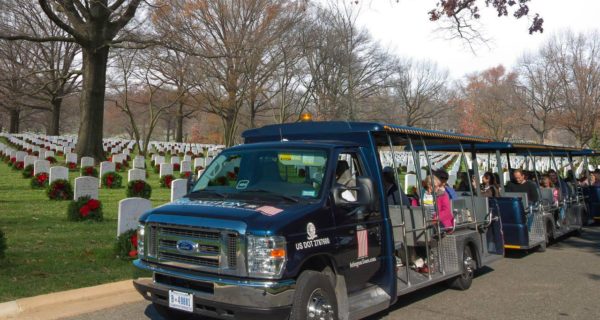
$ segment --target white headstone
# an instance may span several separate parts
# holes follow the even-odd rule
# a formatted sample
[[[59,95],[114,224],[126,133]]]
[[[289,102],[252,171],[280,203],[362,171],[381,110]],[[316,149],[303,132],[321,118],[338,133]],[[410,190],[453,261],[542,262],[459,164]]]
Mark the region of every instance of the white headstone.
[[[49,161],[45,160],[36,160],[34,163],[34,175],[38,175],[37,174],[42,172],[49,173],[49,169],[50,165]]]
[[[87,167],[93,167],[95,165],[94,158],[90,157],[82,157],[81,160],[81,166],[82,168]]]
[[[151,201],[146,199],[140,198],[127,198],[119,201],[118,216],[118,221],[117,236],[127,231],[132,229],[136,229],[139,223],[138,220],[141,215],[145,212],[152,209],[152,205]]]
[[[410,191],[412,187],[417,185],[417,178],[415,174],[406,174],[405,177],[404,186],[406,195],[412,193],[408,191]]]
[[[50,185],[53,181],[58,180],[68,180],[68,168],[60,166],[50,167],[49,180]]]
[[[103,175],[109,172],[114,172],[116,171],[116,167],[115,163],[106,161],[104,161],[100,163],[100,169],[99,176],[100,178],[104,176]]]
[[[173,165],[171,164],[164,163],[160,164],[160,172],[159,176],[162,177],[168,175],[172,175],[173,173]]]
[[[199,167],[204,167],[204,158],[195,158],[194,161],[194,169],[198,168]]]
[[[16,152],[16,162],[24,162],[24,158],[28,155],[26,152],[20,151],[18,152]]]
[[[145,167],[145,160],[144,158],[140,158],[136,157],[133,162],[133,167],[135,168],[144,169]]]
[[[172,181],[171,186],[171,202],[172,202],[181,198],[187,194],[187,190],[188,180],[186,179],[177,179]]]
[[[44,159],[48,158],[49,157],[54,157],[55,155],[54,151],[45,151],[44,154]]]
[[[139,180],[146,181],[146,174],[145,170],[139,169],[130,169],[128,172],[128,182]]]
[[[77,163],[77,154],[75,153],[66,153],[65,158],[65,162],[68,163]]]
[[[192,159],[191,155],[184,155],[183,160],[184,161],[190,161],[190,163]]]
[[[182,161],[180,165],[180,171],[181,173],[190,172],[192,171],[191,164],[191,162],[189,161]]]
[[[36,160],[38,160],[38,157],[34,156],[27,155],[24,159],[24,167],[27,167],[29,165],[33,165]]]
[[[155,166],[158,165],[165,163],[165,159],[164,156],[159,156],[161,155],[157,156],[156,155],[155,162]]]
[[[126,157],[126,155],[122,154],[114,154],[112,157],[112,162],[115,163],[123,163],[125,161]]]
[[[99,179],[94,177],[89,176],[79,177],[74,180],[74,201],[84,196],[88,196],[94,199],[98,199]]]
[[[180,162],[180,158],[177,156],[172,156],[170,160],[171,164],[179,164]]]

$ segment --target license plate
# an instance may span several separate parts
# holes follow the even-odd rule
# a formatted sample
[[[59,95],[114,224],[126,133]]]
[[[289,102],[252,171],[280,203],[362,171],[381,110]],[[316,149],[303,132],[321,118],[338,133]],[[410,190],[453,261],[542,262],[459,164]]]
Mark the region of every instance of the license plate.
[[[169,290],[169,307],[175,309],[181,310],[189,312],[193,312],[193,294],[189,294],[187,293]]]

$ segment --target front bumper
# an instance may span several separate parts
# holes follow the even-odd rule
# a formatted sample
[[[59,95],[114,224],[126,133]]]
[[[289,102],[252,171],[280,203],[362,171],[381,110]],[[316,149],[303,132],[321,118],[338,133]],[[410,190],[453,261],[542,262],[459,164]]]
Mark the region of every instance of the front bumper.
[[[217,276],[202,276],[162,267],[158,265],[149,264],[139,260],[135,260],[134,265],[139,268],[154,272],[155,279],[141,279],[133,281],[135,288],[146,299],[156,303],[168,306],[169,290],[175,290],[194,294],[194,313],[221,319],[286,319],[289,315],[295,291],[295,280],[274,281],[244,280],[228,279]],[[173,279],[177,281],[163,281],[163,279]]]

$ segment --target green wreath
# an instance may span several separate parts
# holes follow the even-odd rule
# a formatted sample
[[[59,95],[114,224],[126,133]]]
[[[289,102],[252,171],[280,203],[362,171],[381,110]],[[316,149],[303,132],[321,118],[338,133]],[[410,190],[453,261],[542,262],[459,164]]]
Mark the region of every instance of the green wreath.
[[[85,166],[87,167],[82,167],[80,171],[82,177],[83,176],[87,176],[98,177],[98,172],[96,168],[92,166]]]
[[[160,178],[160,183],[161,187],[166,188],[171,188],[171,184],[175,179],[176,178],[172,175],[165,175]]]
[[[101,179],[102,181],[102,186],[103,186],[109,189],[120,188],[122,187],[122,176],[119,174],[115,172],[108,172],[103,175]]]
[[[24,169],[22,173],[22,176],[27,179],[32,178],[34,170],[34,165],[32,164],[28,164]]]
[[[31,178],[31,187],[35,189],[40,189],[44,188],[48,185],[49,179],[49,174],[45,172],[42,172],[37,174]]]
[[[152,191],[151,185],[142,180],[129,181],[126,194],[128,198],[135,197],[139,197],[147,199],[150,199]]]
[[[102,221],[103,219],[102,205],[100,201],[95,199],[92,199],[88,196],[84,196],[70,203],[67,209],[67,216],[68,220],[74,221],[93,220],[98,221]]]
[[[69,200],[73,198],[73,191],[69,181],[61,179],[60,180],[56,180],[51,183],[47,190],[47,194],[50,200]]]
[[[116,256],[121,259],[128,260],[136,258],[138,253],[137,250],[138,246],[137,241],[138,241],[137,236],[137,230],[131,229],[118,236],[117,240],[115,244],[115,248],[114,248]]]

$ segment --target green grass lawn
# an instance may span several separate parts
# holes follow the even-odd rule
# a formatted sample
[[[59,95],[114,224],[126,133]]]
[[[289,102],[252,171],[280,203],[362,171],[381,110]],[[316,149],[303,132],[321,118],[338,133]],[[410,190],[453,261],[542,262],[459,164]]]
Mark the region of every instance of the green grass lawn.
[[[115,257],[113,249],[116,239],[118,201],[125,198],[126,189],[100,189],[100,199],[103,206],[104,222],[72,222],[67,220],[66,211],[69,201],[52,201],[48,199],[44,190],[33,190],[30,186],[30,180],[22,178],[21,171],[15,171],[5,163],[0,163],[0,228],[5,232],[8,246],[5,259],[0,260],[0,303],[20,298],[58,291],[95,285],[132,278],[141,274],[132,265],[131,261],[120,260]],[[158,176],[150,168],[148,181],[153,187],[151,199],[155,207],[169,201],[170,193],[168,189],[159,187]],[[79,172],[71,172],[70,181],[79,176]],[[123,185],[126,185],[127,173],[122,171]],[[59,166],[64,162],[64,158],[57,157]]]

